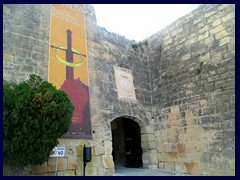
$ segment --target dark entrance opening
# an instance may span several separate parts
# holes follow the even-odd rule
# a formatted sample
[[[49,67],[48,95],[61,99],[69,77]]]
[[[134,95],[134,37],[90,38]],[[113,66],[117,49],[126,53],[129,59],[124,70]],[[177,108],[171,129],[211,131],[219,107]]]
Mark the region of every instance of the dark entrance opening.
[[[140,128],[138,124],[134,121],[130,119],[124,118],[118,118],[111,122],[112,135],[113,147],[113,151],[112,153],[114,162],[116,167],[119,166],[129,167],[133,168],[137,168],[142,167],[142,158],[141,139]]]

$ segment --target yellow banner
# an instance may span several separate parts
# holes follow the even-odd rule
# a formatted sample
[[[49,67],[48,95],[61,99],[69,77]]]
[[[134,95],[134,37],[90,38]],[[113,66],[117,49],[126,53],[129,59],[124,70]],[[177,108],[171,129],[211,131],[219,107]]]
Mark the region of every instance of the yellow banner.
[[[87,59],[85,22],[84,15],[84,9],[83,5],[75,4],[52,4],[51,7],[50,34],[49,61],[49,71],[48,80],[59,89],[64,90],[69,96],[75,108],[73,114],[71,127],[68,133],[63,136],[69,138],[91,138],[91,130],[90,109],[89,100],[88,77],[88,66]]]

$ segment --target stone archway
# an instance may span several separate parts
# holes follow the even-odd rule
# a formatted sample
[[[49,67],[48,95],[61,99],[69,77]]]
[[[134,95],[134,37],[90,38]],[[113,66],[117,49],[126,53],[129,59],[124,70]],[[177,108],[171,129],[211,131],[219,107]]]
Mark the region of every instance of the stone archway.
[[[121,116],[123,117],[118,117],[111,121],[112,141],[112,145],[113,149],[112,154],[115,167],[125,167],[138,168],[142,167],[146,168],[157,167],[157,153],[155,145],[155,136],[151,130],[151,129],[146,127],[144,123],[140,120],[136,118],[128,116]]]

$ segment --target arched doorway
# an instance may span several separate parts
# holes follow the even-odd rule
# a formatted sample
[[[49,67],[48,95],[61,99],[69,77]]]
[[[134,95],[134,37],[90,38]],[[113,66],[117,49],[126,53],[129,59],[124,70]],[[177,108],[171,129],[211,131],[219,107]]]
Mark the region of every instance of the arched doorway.
[[[125,167],[138,168],[142,167],[142,155],[141,140],[141,136],[140,127],[137,122],[131,119],[123,117],[119,117],[121,118],[117,118],[111,122],[113,148],[112,156],[116,167],[120,166],[121,167]]]

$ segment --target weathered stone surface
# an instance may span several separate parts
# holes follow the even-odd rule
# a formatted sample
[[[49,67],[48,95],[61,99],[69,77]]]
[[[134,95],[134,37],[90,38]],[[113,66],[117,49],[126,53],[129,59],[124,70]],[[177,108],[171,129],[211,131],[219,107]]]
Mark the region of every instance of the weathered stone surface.
[[[157,169],[158,168],[158,164],[151,164],[147,166],[149,167],[147,168],[152,169]]]
[[[75,171],[73,170],[67,170],[63,172],[63,175],[66,176],[75,176]]]
[[[141,137],[141,141],[155,141],[155,134],[142,134]]]
[[[186,151],[186,147],[185,144],[177,144],[177,152],[180,153],[184,153]]]
[[[229,169],[231,170],[235,170],[235,159],[230,159],[228,162]]]
[[[102,125],[95,124],[92,126],[92,130],[94,133],[94,135],[99,136],[101,136],[103,134],[102,130],[103,132],[102,127]]]
[[[190,60],[191,56],[191,54],[189,53],[184,55],[183,55],[181,59],[183,61]]]
[[[158,162],[158,168],[161,169],[165,169],[165,163],[160,162],[159,164]]]
[[[83,154],[83,147],[79,146],[76,148],[76,155],[77,157],[81,156],[82,158]]]
[[[190,163],[184,163],[186,167],[187,173],[192,174],[194,174],[199,175],[200,173],[200,169],[199,169],[197,164],[192,162]]]
[[[235,54],[235,5],[223,4],[201,5],[198,9],[169,25],[169,26],[148,38],[146,44],[136,43],[116,34],[108,32],[103,28],[97,26],[95,13],[93,7],[86,5],[86,27],[89,64],[89,78],[93,139],[89,140],[75,139],[60,139],[60,145],[66,147],[66,158],[60,165],[59,170],[65,169],[69,175],[73,175],[76,169],[76,175],[82,175],[82,161],[83,145],[92,147],[92,162],[88,164],[89,168],[87,173],[94,175],[102,175],[114,172],[114,165],[112,157],[112,137],[110,121],[118,117],[136,117],[141,128],[141,145],[143,152],[143,167],[154,168],[158,165],[160,168],[198,175],[235,175]],[[48,60],[50,17],[50,5],[22,5],[4,4],[3,9],[3,75],[4,79],[13,82],[19,82],[26,79],[31,72],[41,75],[46,81],[48,74]],[[135,101],[118,99],[118,95],[114,70],[114,66],[129,70],[132,75],[133,85],[130,89],[135,91]],[[37,174],[55,169],[54,161],[50,159],[48,165],[41,166],[40,170],[33,169]],[[129,89],[126,83],[125,91]]]
[[[5,53],[3,56],[3,60],[6,61],[14,61],[15,58],[14,55],[8,54]]]
[[[142,156],[143,163],[148,164],[154,164],[158,163],[157,157],[157,153],[156,150],[154,151],[144,152]]]
[[[39,173],[48,172],[48,164],[46,163],[42,164],[44,165],[37,166],[33,166],[32,169],[32,173]]]
[[[77,169],[78,168],[77,165],[77,157],[73,156],[75,157],[69,157],[67,160],[67,169]]]
[[[86,166],[86,170],[85,175],[88,176],[94,176],[98,175],[98,170],[95,168]]]
[[[176,152],[176,145],[171,143],[167,144],[164,144],[164,151],[167,152]]]
[[[220,46],[222,46],[229,43],[230,41],[230,37],[225,37],[221,39],[220,38],[219,45]]]
[[[141,143],[142,149],[153,149],[157,146],[156,145],[155,141],[144,141]]]
[[[18,82],[27,79],[29,74],[36,73],[42,76],[47,81],[48,47],[49,34],[50,6],[48,5],[40,5],[38,6],[23,4],[21,6],[7,4],[9,5],[4,5],[5,12],[4,17],[4,55],[4,61],[7,63],[11,63],[13,60],[17,66],[22,66],[22,69],[15,69],[11,75],[10,79],[5,79],[13,81]],[[25,59],[28,58],[33,62],[41,62],[37,65],[40,67],[35,68],[29,64],[25,63],[20,63],[21,59]],[[38,52],[39,56],[32,56],[34,52]],[[27,19],[26,21],[22,19]]]
[[[164,169],[165,169],[169,171],[174,171],[174,163],[164,163]]]
[[[209,61],[210,59],[210,53],[206,53],[206,54],[200,56],[199,58],[200,62]]]
[[[141,128],[141,134],[148,134],[153,133],[153,129],[149,127],[145,127],[147,126]]]
[[[101,176],[106,174],[106,172],[107,172],[105,168],[101,167],[99,168],[97,168],[98,174],[99,175]]]
[[[50,158],[48,162],[48,171],[55,171],[56,167],[56,158]],[[60,170],[64,170],[65,168],[64,169],[65,165],[65,159],[63,158],[58,158],[57,169]]]
[[[91,162],[88,162],[88,167],[98,168],[103,167],[102,156],[92,156]]]
[[[167,153],[159,153],[157,154],[158,162],[163,162],[167,161]]]
[[[114,168],[114,166],[113,157],[110,155],[104,155],[102,156],[103,160],[103,166],[108,169],[110,169]]]
[[[180,163],[176,162],[175,165],[175,171],[185,173],[187,173],[186,165],[184,163]]]
[[[94,147],[94,151],[95,155],[101,155],[105,153],[104,149],[105,149],[103,145],[99,144],[101,145],[95,145]]]

